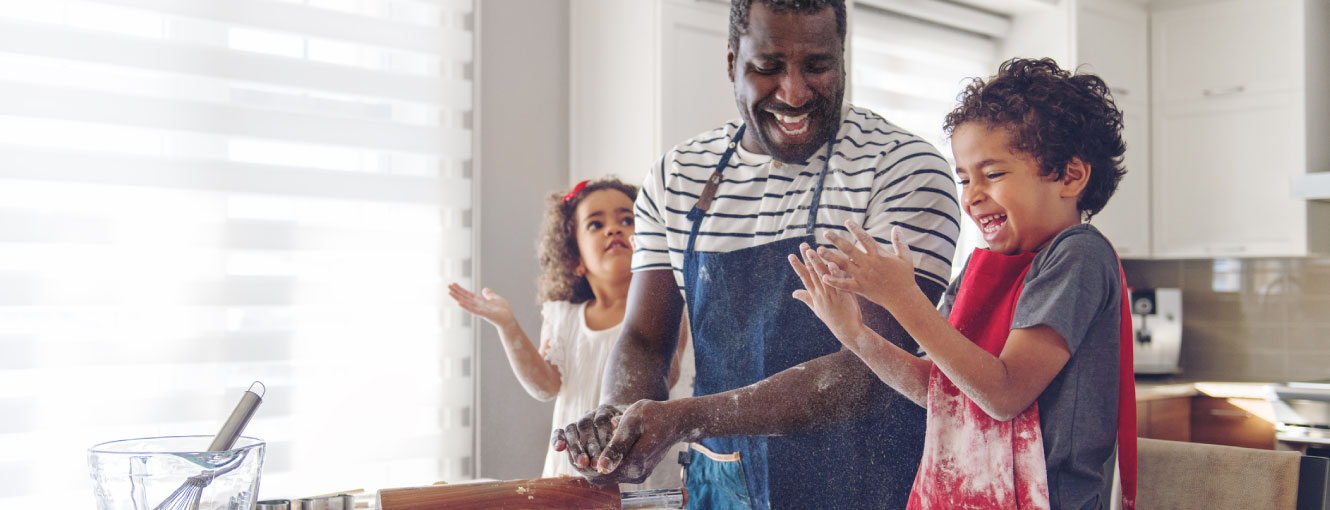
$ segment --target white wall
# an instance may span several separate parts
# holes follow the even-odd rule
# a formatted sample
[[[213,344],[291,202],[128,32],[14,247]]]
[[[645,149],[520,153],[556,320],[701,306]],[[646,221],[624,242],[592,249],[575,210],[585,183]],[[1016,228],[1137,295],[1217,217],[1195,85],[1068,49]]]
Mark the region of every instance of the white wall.
[[[480,189],[474,224],[479,237],[475,281],[507,297],[527,334],[539,336],[540,312],[535,300],[537,267],[535,246],[545,195],[569,182],[568,36],[569,0],[486,0],[478,3],[479,59],[478,86],[480,156],[475,170]],[[494,328],[482,323],[477,351],[477,476],[500,479],[533,478],[540,475],[549,436],[552,404],[537,402],[525,393],[512,373]]]

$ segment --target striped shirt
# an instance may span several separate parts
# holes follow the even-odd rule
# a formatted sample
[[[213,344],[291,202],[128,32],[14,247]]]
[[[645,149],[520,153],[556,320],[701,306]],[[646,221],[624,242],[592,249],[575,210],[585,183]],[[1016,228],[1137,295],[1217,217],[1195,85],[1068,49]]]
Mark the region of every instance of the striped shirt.
[[[913,249],[916,274],[946,287],[959,230],[959,205],[950,165],[928,142],[894,125],[869,110],[845,104],[817,214],[815,238],[819,244],[828,245],[822,235],[827,230],[846,231],[845,220],[853,220],[882,243],[888,243],[892,226],[902,226],[902,239]],[[805,235],[809,211],[827,152],[825,146],[804,165],[788,164],[738,149],[731,158],[707,215],[703,218],[694,249],[701,252],[728,252]],[[635,202],[636,248],[632,261],[633,271],[672,269],[678,285],[683,288],[683,258],[692,224],[687,216],[740,124],[737,120],[673,147],[650,171]]]

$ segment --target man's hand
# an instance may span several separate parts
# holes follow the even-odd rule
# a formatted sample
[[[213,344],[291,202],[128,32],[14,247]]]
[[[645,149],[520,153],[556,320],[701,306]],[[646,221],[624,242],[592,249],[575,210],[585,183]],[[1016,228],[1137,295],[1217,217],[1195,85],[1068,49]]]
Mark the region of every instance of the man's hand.
[[[901,239],[899,226],[892,228],[892,248],[883,247],[870,235],[855,223],[847,221],[846,226],[863,247],[855,247],[851,241],[833,232],[828,232],[823,236],[839,249],[839,253],[825,248],[819,249],[818,255],[827,262],[828,266],[837,269],[821,277],[821,282],[839,289],[856,293],[891,311],[897,300],[912,297],[908,290],[920,293],[915,277],[911,250]]]
[[[669,403],[650,400],[641,400],[623,409],[609,405],[602,405],[575,423],[554,431],[551,444],[556,451],[567,450],[571,464],[591,482],[599,484],[616,482],[627,483],[642,483],[672,446],[683,439],[676,426],[680,421]]]

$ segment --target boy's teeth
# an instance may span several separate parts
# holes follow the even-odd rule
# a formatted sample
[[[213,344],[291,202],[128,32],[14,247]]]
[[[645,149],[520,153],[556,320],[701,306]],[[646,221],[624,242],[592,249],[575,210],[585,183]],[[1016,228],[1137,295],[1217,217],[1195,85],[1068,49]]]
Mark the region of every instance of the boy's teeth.
[[[984,232],[989,233],[997,231],[1001,225],[997,224],[997,220],[1004,220],[1007,216],[1004,214],[995,214],[982,218],[981,222],[982,224],[981,228]]]

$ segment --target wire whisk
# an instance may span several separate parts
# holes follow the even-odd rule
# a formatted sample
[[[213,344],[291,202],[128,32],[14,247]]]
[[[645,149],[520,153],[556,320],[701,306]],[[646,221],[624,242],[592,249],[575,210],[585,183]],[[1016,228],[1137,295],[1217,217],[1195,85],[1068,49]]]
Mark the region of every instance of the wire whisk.
[[[199,474],[187,478],[185,482],[157,506],[154,510],[198,510],[203,491],[216,478],[237,468],[248,454],[247,450],[235,456],[217,469],[206,470]],[[262,400],[266,388],[261,382],[255,381],[245,393],[208,448],[207,452],[221,452],[231,449]],[[256,385],[259,389],[258,393],[254,391]]]

